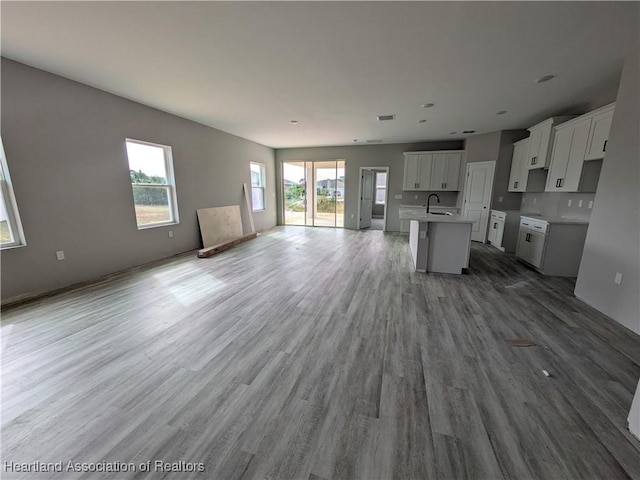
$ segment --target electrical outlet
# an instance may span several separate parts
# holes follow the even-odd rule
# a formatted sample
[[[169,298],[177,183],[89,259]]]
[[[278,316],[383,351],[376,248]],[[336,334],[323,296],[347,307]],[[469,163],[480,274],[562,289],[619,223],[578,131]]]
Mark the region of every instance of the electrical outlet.
[[[173,231],[169,230],[171,231],[168,231],[168,236],[169,238],[173,238],[174,234],[173,235]]]
[[[503,197],[501,196],[498,197],[498,202],[501,203],[503,202]]]
[[[399,200],[403,198],[402,195],[403,194],[396,194],[395,197],[395,199]]]
[[[355,218],[354,217],[354,214],[351,214],[351,219]]]
[[[537,200],[537,199],[535,196],[533,199],[533,204],[536,204]]]
[[[426,237],[427,232],[425,231],[420,231],[420,237],[421,239],[425,239]]]
[[[619,285],[622,283],[623,275],[621,272],[617,272],[614,279],[614,283]]]
[[[572,205],[572,201],[570,198],[568,201],[568,207],[571,207]]]
[[[589,209],[592,209],[593,205],[593,201],[589,201],[588,206]]]
[[[581,208],[583,204],[583,200],[579,200],[578,203],[578,207]]]
[[[56,254],[57,260],[60,261],[65,260],[65,256],[64,251],[57,251]]]
[[[419,195],[415,195],[415,196],[416,201],[419,197]]]

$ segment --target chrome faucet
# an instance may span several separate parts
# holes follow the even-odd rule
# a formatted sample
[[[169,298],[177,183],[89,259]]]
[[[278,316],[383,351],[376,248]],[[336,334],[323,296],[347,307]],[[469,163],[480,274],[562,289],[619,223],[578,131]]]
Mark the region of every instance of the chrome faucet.
[[[429,195],[427,201],[427,208],[426,212],[427,214],[429,213],[430,201],[431,197],[435,196],[438,204],[439,202],[440,204],[440,200],[438,195],[434,193],[433,193]]]

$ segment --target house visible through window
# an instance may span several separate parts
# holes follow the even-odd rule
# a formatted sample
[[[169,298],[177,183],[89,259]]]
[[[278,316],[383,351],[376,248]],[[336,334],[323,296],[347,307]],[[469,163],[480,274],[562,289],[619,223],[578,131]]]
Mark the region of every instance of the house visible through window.
[[[127,139],[126,144],[137,224],[139,229],[160,226],[168,224],[178,223],[178,215],[171,148],[172,147]]]
[[[375,204],[380,205],[384,205],[386,197],[386,190],[387,172],[376,172],[375,179]]]
[[[26,245],[19,214],[8,169],[8,167],[1,138],[0,140],[0,184],[1,188],[0,201],[0,248],[8,248]]]
[[[252,193],[252,207],[253,211],[266,210],[265,197],[266,180],[265,175],[265,166],[262,164],[250,162]]]

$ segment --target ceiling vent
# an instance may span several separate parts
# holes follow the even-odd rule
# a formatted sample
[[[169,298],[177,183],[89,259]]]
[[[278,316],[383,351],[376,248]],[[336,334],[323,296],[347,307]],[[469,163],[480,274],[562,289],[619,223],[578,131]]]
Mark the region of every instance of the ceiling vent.
[[[377,118],[378,121],[386,121],[393,120],[397,117],[394,115],[378,115]]]
[[[368,139],[370,140],[366,140],[366,143],[370,144],[383,143],[383,140],[381,139]]]
[[[475,133],[475,130],[466,130],[461,133],[465,134],[468,134]]]

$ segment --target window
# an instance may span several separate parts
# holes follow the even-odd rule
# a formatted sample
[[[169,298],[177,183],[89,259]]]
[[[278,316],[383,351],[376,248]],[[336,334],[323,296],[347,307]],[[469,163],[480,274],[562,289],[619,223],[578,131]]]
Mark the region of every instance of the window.
[[[376,172],[375,177],[375,205],[384,205],[386,197],[386,190],[387,172]]]
[[[178,223],[178,215],[171,147],[127,139],[126,144],[137,224],[140,229]]]
[[[0,202],[0,248],[8,248],[26,245],[19,214],[15,198],[2,142],[0,138],[0,183],[1,187]]]
[[[252,194],[252,210],[255,211],[266,210],[265,199],[265,189],[266,185],[265,166],[261,164],[250,162]]]

